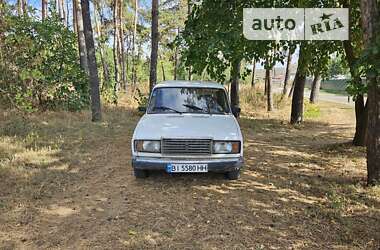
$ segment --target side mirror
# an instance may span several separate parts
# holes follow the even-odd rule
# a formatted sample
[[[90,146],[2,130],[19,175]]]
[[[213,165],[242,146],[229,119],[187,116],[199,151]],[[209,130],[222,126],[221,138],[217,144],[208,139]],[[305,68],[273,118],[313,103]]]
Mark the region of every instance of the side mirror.
[[[232,112],[235,117],[238,118],[240,116],[241,108],[237,106],[233,106],[232,108]]]
[[[147,109],[145,109],[147,108],[143,106],[139,106],[138,109],[139,112],[145,113]]]

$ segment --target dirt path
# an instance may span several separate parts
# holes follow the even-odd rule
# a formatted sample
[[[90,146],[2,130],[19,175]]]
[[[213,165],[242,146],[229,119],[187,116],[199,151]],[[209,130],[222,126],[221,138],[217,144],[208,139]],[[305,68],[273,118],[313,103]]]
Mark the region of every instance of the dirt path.
[[[3,137],[0,148],[5,151],[4,155],[20,155],[30,150],[51,159],[42,163],[36,160],[37,156],[26,158],[21,165],[17,161],[22,156],[16,156],[6,164],[31,169],[33,173],[23,177],[22,171],[14,172],[4,167],[0,175],[2,180],[0,198],[0,248],[11,249],[15,248],[36,249],[46,248],[59,249],[274,249],[377,249],[380,245],[380,199],[362,188],[365,175],[364,149],[356,150],[345,144],[352,135],[352,119],[346,107],[323,107],[325,115],[334,114],[334,120],[327,123],[315,121],[306,123],[303,127],[295,128],[288,125],[281,115],[274,115],[277,119],[267,119],[263,116],[243,117],[240,121],[245,139],[245,170],[240,181],[227,181],[219,174],[170,176],[164,173],[157,173],[145,180],[137,180],[133,177],[130,165],[130,139],[138,117],[124,107],[107,110],[104,124],[93,124],[86,122],[88,114],[49,114],[44,120],[37,116],[28,122],[38,136],[31,144],[25,140],[21,143],[14,141],[28,136],[20,134],[11,122],[3,126],[8,135]],[[8,148],[11,143],[15,147],[11,153]],[[12,131],[17,135],[11,138]],[[47,145],[51,148],[43,151]]]

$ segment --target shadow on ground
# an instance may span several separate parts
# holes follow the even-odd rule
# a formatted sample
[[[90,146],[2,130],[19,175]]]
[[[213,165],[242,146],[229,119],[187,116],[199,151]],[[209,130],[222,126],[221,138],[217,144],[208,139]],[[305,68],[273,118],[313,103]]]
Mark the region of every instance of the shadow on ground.
[[[352,125],[347,123],[329,122],[307,122],[299,127],[293,127],[280,119],[254,119],[247,117],[240,120],[245,140],[245,168],[241,179],[237,181],[226,181],[221,174],[170,175],[163,172],[155,172],[147,179],[137,180],[133,177],[130,162],[130,140],[139,116],[132,110],[119,107],[106,109],[104,123],[96,124],[88,122],[88,113],[50,113],[25,119],[4,113],[5,122],[1,124],[0,178],[5,181],[0,184],[0,246],[4,248],[91,248],[128,249],[132,248],[191,249],[282,249],[286,248],[303,249],[339,248],[348,249],[376,249],[379,245],[380,206],[379,199],[363,188],[365,173],[364,149],[353,148],[347,143],[352,133]]]

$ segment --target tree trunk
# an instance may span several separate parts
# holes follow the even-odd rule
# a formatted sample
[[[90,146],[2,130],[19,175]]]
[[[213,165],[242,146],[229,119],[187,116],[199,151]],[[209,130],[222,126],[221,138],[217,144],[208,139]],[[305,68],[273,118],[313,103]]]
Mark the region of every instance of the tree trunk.
[[[86,46],[85,41],[84,31],[81,6],[79,0],[73,0],[75,4],[76,14],[76,18],[77,24],[76,22],[78,34],[78,44],[80,59],[80,64],[82,69],[88,74],[89,72],[87,54]]]
[[[353,140],[353,145],[356,146],[365,146],[367,142],[367,136],[368,116],[368,103],[365,103],[363,95],[359,95],[356,97],[355,104],[356,123],[355,134]]]
[[[119,37],[118,32],[119,34],[118,21],[118,0],[114,0],[113,3],[113,23],[114,27],[113,48],[114,71],[114,81],[115,79],[114,90],[116,94],[118,87],[120,83],[119,74],[120,73],[119,66],[119,58],[118,54],[119,44]]]
[[[0,16],[4,15],[3,14],[4,4],[4,0],[0,0]],[[1,33],[0,36],[0,40],[1,42],[2,35]]]
[[[67,28],[70,27],[70,17],[69,4],[69,0],[67,0],[66,3],[66,26]]]
[[[254,87],[255,85],[255,75],[256,65],[256,61],[254,58],[252,61],[253,68],[252,69],[251,83],[251,87]]]
[[[240,61],[236,61],[230,66],[232,66],[231,71],[231,83],[230,98],[232,107],[238,107],[239,105],[239,87],[240,69]]]
[[[266,69],[265,74],[265,80],[267,88],[267,111],[272,111],[273,109],[273,99],[272,90],[271,75],[271,71],[270,69]]]
[[[159,35],[158,28],[158,14],[159,16],[158,9],[158,0],[152,0],[152,16],[151,35],[151,39],[152,37],[151,44],[151,50],[150,71],[150,92],[153,88],[155,84],[156,86],[157,80],[157,64]]]
[[[368,119],[367,156],[368,185],[380,184],[380,81],[379,77],[375,78],[370,78],[368,89]]]
[[[193,80],[192,70],[192,66],[189,66],[188,71],[188,80],[191,81]]]
[[[366,146],[367,130],[368,113],[367,106],[365,103],[363,95],[358,95],[355,100],[355,113],[356,119],[355,134],[353,140],[353,145],[358,146]],[[343,45],[345,52],[346,58],[350,71],[352,80],[354,81],[356,85],[362,85],[362,81],[359,75],[356,73],[355,66],[357,59],[354,53],[354,49],[351,43],[348,39],[347,41],[343,41]]]
[[[173,79],[176,80],[177,80],[178,64],[178,48],[177,45],[175,49],[174,62],[174,66]]]
[[[90,11],[89,4],[89,0],[81,0],[84,31],[86,47],[88,58],[89,71],[89,75],[91,90],[91,103],[92,117],[92,121],[96,122],[101,120],[101,107],[100,102],[99,83],[98,72],[97,68],[95,50],[93,34],[91,23]]]
[[[287,95],[288,93],[289,84],[290,72],[290,67],[292,58],[292,54],[290,50],[289,50],[287,59],[287,63],[286,68],[284,80],[283,92],[282,93],[283,97]]]
[[[41,5],[42,15],[41,13],[42,20],[45,20],[47,18],[48,10],[48,2],[47,0],[43,0],[41,1]]]
[[[64,4],[64,0],[58,0],[57,2],[58,14],[60,18],[60,20],[64,25],[65,23],[65,15]]]
[[[298,124],[303,122],[303,110],[304,94],[304,90],[306,79],[306,75],[303,69],[304,69],[305,65],[303,65],[305,62],[302,51],[302,45],[301,45],[297,70],[296,75],[294,81],[294,87],[292,101],[291,118],[290,123],[293,124]]]
[[[264,95],[267,96],[268,92],[268,83],[265,77],[264,84]]]
[[[103,73],[103,78],[102,89],[104,89],[104,86],[108,84],[110,82],[109,71],[108,65],[104,54],[104,44],[102,40],[102,33],[99,21],[97,18],[96,11],[94,13],[94,18],[96,27],[96,31],[98,39],[98,41],[99,53],[102,65]],[[95,9],[96,9],[98,13],[100,13],[100,9],[98,5],[99,4],[95,4]]]
[[[136,85],[136,63],[136,39],[137,31],[138,13],[138,8],[139,8],[138,4],[138,0],[135,0],[135,5],[134,22],[134,26],[132,40],[132,79],[132,83],[135,88]]]
[[[188,17],[190,15],[192,10],[192,5],[191,7],[192,2],[193,1],[189,0],[187,2],[188,11],[187,9],[187,13]],[[193,78],[192,73],[192,66],[190,65],[188,69],[188,80],[191,81],[192,81]]]
[[[124,90],[127,90],[127,81],[126,77],[125,60],[124,38],[124,27],[122,22],[123,16],[123,1],[120,0],[119,3],[119,30],[119,36],[120,49],[119,54],[120,52],[119,60],[121,64],[121,75],[122,85]]]
[[[17,0],[17,12],[18,16],[24,15],[23,14],[23,1],[21,0]]]
[[[129,58],[131,42],[130,41],[130,35],[127,35],[125,40],[127,44],[125,54],[126,52],[125,62],[126,60],[125,66],[126,64],[126,81],[128,82],[129,63]],[[134,91],[133,88],[133,84],[132,87],[132,92]],[[127,86],[125,87],[127,88]],[[126,90],[127,93],[127,89]]]
[[[61,13],[61,19],[64,25],[67,27],[66,24],[67,26],[67,20],[66,11],[65,0],[60,0],[60,5],[61,5],[60,7],[61,11],[60,15]]]
[[[73,13],[72,12],[73,16],[73,29],[75,34],[78,34],[77,25],[78,27],[77,22],[77,13],[76,4],[77,6],[76,1],[78,0],[72,0],[72,5],[73,5],[72,9]]]
[[[23,15],[27,16],[28,13],[27,10],[28,9],[27,0],[22,0],[22,3]]]
[[[310,98],[309,99],[310,103],[314,104],[317,103],[319,95],[320,88],[321,84],[321,79],[322,81],[321,75],[319,73],[315,73],[311,88]]]
[[[174,59],[174,69],[173,76],[174,80],[177,80],[178,64],[178,47],[177,44],[175,48]],[[177,27],[177,36],[179,35],[180,31],[179,27],[178,29]]]
[[[162,61],[161,62],[162,76],[164,82],[166,80],[165,71],[164,65]]]
[[[288,98],[292,97],[294,91],[295,81],[293,80],[291,88],[289,92]]]
[[[368,185],[380,184],[380,78],[379,74],[376,70],[374,75],[367,74],[368,90],[367,102],[368,108],[367,154],[367,167],[368,177],[367,181]],[[364,45],[367,49],[376,46],[376,40],[378,40],[377,33],[379,29],[379,14],[376,0],[361,0],[360,3],[364,41]],[[376,54],[372,53],[372,61],[368,63],[375,65],[375,60],[379,62],[380,58],[379,53]]]

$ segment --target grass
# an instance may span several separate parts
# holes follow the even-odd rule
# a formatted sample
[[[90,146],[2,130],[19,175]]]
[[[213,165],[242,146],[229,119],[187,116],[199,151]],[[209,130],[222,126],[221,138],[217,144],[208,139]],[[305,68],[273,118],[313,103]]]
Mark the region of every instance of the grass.
[[[339,95],[346,96],[348,95],[346,91],[345,90],[341,90],[325,89],[321,89],[320,91],[328,93],[333,94]]]
[[[130,141],[134,128],[140,117],[136,110],[138,103],[125,95],[117,107],[103,107],[104,119],[101,123],[91,123],[89,112],[70,113],[66,112],[49,112],[25,117],[4,109],[0,114],[0,209],[0,248],[17,249],[65,248],[167,249],[378,249],[380,245],[379,227],[380,223],[380,187],[365,188],[365,149],[353,147],[349,142],[353,135],[354,113],[351,107],[323,102],[317,105],[305,104],[305,124],[295,127],[288,124],[289,112],[289,102],[275,97],[275,111],[268,113],[265,109],[265,100],[259,89],[250,89],[243,85],[241,95],[242,116],[239,121],[245,140],[245,169],[241,179],[237,181],[226,181],[220,174],[170,176],[163,173],[155,173],[146,180],[137,180],[133,177],[130,164]]]
[[[304,110],[305,109],[304,113],[304,117],[307,119],[315,119],[320,117],[321,115],[321,111],[318,105],[314,104],[309,104],[311,103],[307,102],[305,104]]]

